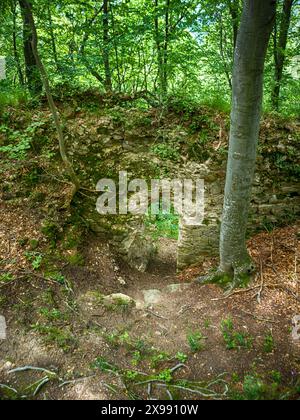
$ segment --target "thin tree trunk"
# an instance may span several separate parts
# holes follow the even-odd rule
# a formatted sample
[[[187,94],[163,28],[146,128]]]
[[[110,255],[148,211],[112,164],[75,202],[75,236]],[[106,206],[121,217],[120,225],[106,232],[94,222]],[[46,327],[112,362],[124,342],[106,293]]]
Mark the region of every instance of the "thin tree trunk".
[[[164,96],[163,88],[164,84],[164,66],[163,53],[162,49],[160,32],[159,23],[159,0],[154,0],[155,10],[154,24],[155,28],[155,39],[157,51],[157,61],[158,71],[159,91],[159,95],[161,100],[163,100]]]
[[[235,56],[233,83],[233,93],[230,140],[223,215],[220,242],[220,271],[234,277],[236,282],[240,281],[243,276],[248,276],[255,270],[246,248],[246,234],[252,187],[255,172],[257,148],[261,114],[263,93],[264,64],[269,41],[273,26],[276,13],[276,1],[270,0],[245,0],[240,30],[238,35]]]
[[[120,64],[119,56],[118,45],[116,41],[117,37],[115,25],[115,22],[113,10],[111,10],[111,16],[113,35],[113,42],[115,54],[116,64],[117,75],[118,83],[118,88],[119,92],[120,92],[122,88],[121,83]]]
[[[99,73],[89,62],[89,61],[86,56],[85,49],[88,40],[90,35],[90,33],[89,29],[95,22],[100,13],[103,11],[103,5],[99,10],[95,10],[95,12],[92,18],[86,20],[86,25],[87,29],[85,33],[84,34],[82,42],[79,49],[79,55],[80,55],[85,66],[90,73],[103,85],[105,84],[105,80],[104,79]]]
[[[109,53],[110,47],[109,42],[110,44],[109,33],[109,0],[103,0],[103,57],[105,72],[105,87],[107,92],[111,92],[112,90],[112,81],[110,65],[110,57]]]
[[[12,9],[13,23],[13,46],[14,56],[17,68],[19,80],[20,85],[23,86],[25,85],[25,82],[23,73],[20,59],[18,50],[17,39],[17,5],[16,1],[13,1],[11,11]]]
[[[26,76],[29,89],[33,95],[38,95],[42,93],[42,82],[38,67],[32,48],[33,33],[30,24],[30,15],[32,11],[32,5],[29,1],[19,0],[23,21],[23,35],[24,55],[26,70]]]
[[[60,71],[60,67],[59,64],[57,51],[56,44],[55,36],[53,28],[53,21],[51,11],[49,3],[47,6],[49,25],[50,33],[51,43],[53,54],[54,61],[56,66],[57,70]]]
[[[164,96],[166,96],[168,92],[168,51],[169,45],[170,25],[170,7],[171,5],[170,0],[166,0],[165,21],[165,40],[164,44],[163,65],[163,84],[162,89]]]
[[[288,36],[291,20],[291,13],[294,0],[284,0],[283,8],[281,16],[281,20],[279,32],[279,38],[277,41],[277,31],[275,32],[274,41],[274,48],[275,70],[275,82],[272,94],[272,104],[274,109],[278,111],[279,109],[279,103],[282,80],[284,67]]]
[[[232,20],[233,36],[233,41],[234,49],[235,49],[237,42],[238,33],[239,25],[239,0],[229,0],[229,9]]]
[[[48,78],[47,73],[39,55],[38,48],[38,37],[37,33],[34,19],[32,11],[32,6],[29,0],[22,0],[23,6],[26,12],[28,23],[30,27],[32,35],[31,44],[32,51],[33,53],[42,78],[42,80],[47,97],[50,109],[53,116],[54,121],[58,136],[60,152],[62,160],[65,166],[67,172],[72,182],[73,186],[68,202],[66,206],[70,204],[75,195],[80,188],[80,183],[72,165],[67,155],[65,141],[62,126],[59,113],[54,102]]]
[[[228,66],[227,60],[226,58],[224,48],[224,36],[223,17],[221,13],[220,20],[220,52],[223,63],[224,70],[229,86],[230,90],[232,90],[232,67],[229,71]]]

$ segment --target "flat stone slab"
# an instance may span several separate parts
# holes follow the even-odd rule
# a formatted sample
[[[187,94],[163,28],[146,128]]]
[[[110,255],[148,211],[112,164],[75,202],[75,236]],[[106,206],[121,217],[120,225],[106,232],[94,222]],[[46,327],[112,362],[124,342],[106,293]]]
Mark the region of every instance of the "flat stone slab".
[[[174,293],[183,291],[189,287],[190,285],[186,283],[182,283],[178,284],[171,284],[166,287],[167,294],[168,293]]]
[[[145,303],[146,306],[153,305],[154,305],[160,302],[162,298],[162,294],[161,291],[154,289],[152,290],[143,290],[144,299]]]
[[[131,297],[121,293],[115,293],[117,294],[112,294],[104,297],[103,300],[104,305],[108,305],[125,306],[134,306],[136,305],[135,301]]]
[[[0,316],[0,340],[5,340],[6,338],[6,329],[7,329],[5,317],[4,316]]]

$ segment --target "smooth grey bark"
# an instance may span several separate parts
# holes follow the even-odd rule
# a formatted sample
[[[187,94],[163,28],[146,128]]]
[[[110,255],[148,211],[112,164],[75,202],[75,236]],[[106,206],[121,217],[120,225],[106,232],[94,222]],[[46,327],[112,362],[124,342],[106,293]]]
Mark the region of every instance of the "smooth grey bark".
[[[265,59],[268,45],[274,23],[276,12],[276,0],[245,0],[243,10],[241,24],[237,39],[233,77],[233,94],[229,151],[225,192],[223,216],[221,228],[220,245],[220,272],[233,276],[237,279],[244,274],[251,274],[254,268],[247,251],[246,242],[246,234],[252,187],[254,177],[263,95],[263,80]]]

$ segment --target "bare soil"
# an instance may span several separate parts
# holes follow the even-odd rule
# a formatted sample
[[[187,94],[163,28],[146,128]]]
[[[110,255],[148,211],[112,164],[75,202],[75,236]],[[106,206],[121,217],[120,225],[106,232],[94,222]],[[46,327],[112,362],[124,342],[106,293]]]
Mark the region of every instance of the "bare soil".
[[[258,275],[248,289],[238,290],[226,297],[223,290],[213,285],[199,286],[192,281],[217,263],[215,259],[208,260],[200,267],[194,267],[177,276],[175,267],[176,241],[161,239],[158,254],[146,273],[137,272],[130,268],[113,253],[106,241],[92,236],[87,238],[83,247],[84,265],[78,266],[67,263],[58,253],[55,263],[65,278],[64,284],[49,278],[42,267],[35,270],[26,256],[26,245],[22,244],[23,238],[34,238],[39,241],[39,251],[46,254],[48,246],[41,233],[41,221],[38,211],[28,208],[25,200],[22,206],[3,201],[0,205],[0,273],[12,272],[15,276],[9,281],[0,283],[0,312],[7,320],[7,339],[0,342],[0,383],[18,390],[18,398],[25,394],[27,398],[88,400],[93,399],[128,399],[134,396],[149,398],[149,387],[124,381],[120,372],[137,371],[148,375],[156,375],[178,365],[177,354],[184,353],[184,366],[179,367],[174,375],[176,379],[208,383],[222,375],[229,388],[226,398],[243,390],[244,377],[248,375],[258,376],[271,383],[275,371],[281,374],[280,387],[283,393],[297,385],[300,367],[300,341],[292,338],[293,318],[300,313],[299,274],[299,225],[278,229],[270,233],[261,233],[249,241],[249,249],[258,266]],[[227,349],[220,323],[231,318],[235,331],[252,339],[253,343],[249,348]],[[34,366],[55,372],[56,376],[43,386],[34,398],[26,388],[43,377],[44,372],[30,371],[10,373],[11,369]],[[102,296],[120,292],[136,300],[137,307],[124,306],[108,307],[103,305]],[[188,337],[199,331],[204,336],[202,349],[192,352]],[[118,368],[110,372],[94,368],[95,361],[100,358]],[[156,290],[157,302],[145,306],[144,291]],[[153,387],[150,392],[159,399],[168,398],[164,388]],[[202,398],[201,396],[182,391],[178,398]],[[270,349],[266,350],[266,341],[270,333],[273,338]],[[44,329],[49,326],[57,329],[53,332]],[[154,363],[154,355],[162,357]],[[7,396],[2,385],[3,398]]]

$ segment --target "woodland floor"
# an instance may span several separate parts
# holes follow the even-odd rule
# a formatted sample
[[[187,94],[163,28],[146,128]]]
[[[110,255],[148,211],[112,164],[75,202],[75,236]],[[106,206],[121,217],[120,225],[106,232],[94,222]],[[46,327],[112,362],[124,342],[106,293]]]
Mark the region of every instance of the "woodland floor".
[[[37,212],[32,208],[16,206],[8,202],[0,202],[0,238],[1,272],[14,272],[14,278],[1,283],[1,315],[5,316],[7,324],[7,340],[0,341],[0,378],[2,398],[64,399],[84,399],[172,398],[205,398],[199,394],[199,380],[209,398],[299,398],[300,342],[292,339],[292,318],[300,314],[299,271],[299,224],[259,234],[249,242],[249,248],[259,268],[259,274],[248,290],[239,290],[225,299],[222,289],[212,285],[200,286],[189,282],[216,262],[210,259],[201,267],[191,269],[178,276],[175,271],[176,242],[166,239],[161,240],[159,253],[146,273],[135,272],[117,259],[105,241],[88,237],[82,250],[85,263],[80,266],[60,263],[64,281],[45,279],[24,256],[23,238],[35,238],[41,241],[41,247],[46,246],[40,236],[40,221]],[[124,293],[137,301],[137,309],[124,305],[106,308],[100,297],[111,293]],[[158,300],[146,308],[143,304],[143,290],[160,290],[155,295]],[[49,370],[56,375],[33,371],[9,373],[12,369],[29,365]],[[227,320],[227,327],[230,323],[226,342],[221,326],[222,321]],[[46,383],[33,398],[38,382],[46,376]],[[227,386],[222,382],[209,386],[221,375]],[[166,287],[173,284],[179,285],[172,291]],[[150,384],[136,384],[153,380]],[[196,337],[201,332],[204,338]]]
[[[199,286],[192,281],[218,263],[215,259],[207,259],[204,264],[176,275],[176,240],[158,238],[158,252],[145,274],[135,271],[120,260],[105,240],[94,236],[86,229],[80,211],[83,202],[86,206],[88,192],[82,190],[72,210],[61,210],[70,188],[61,177],[61,166],[57,151],[57,140],[47,109],[40,112],[12,110],[2,118],[7,127],[0,136],[0,142],[21,140],[21,147],[15,146],[11,159],[2,158],[0,169],[2,180],[0,188],[0,315],[5,317],[7,325],[7,340],[0,340],[0,399],[44,399],[107,400],[136,398],[149,399],[298,399],[300,395],[300,340],[293,340],[293,318],[300,314],[299,256],[300,248],[300,223],[285,221],[291,225],[259,233],[249,241],[249,249],[258,266],[258,275],[247,290],[239,290],[225,298],[223,289],[212,285]],[[219,113],[214,120],[206,111],[195,115],[196,121],[189,121],[183,116],[167,116],[163,130],[156,112],[140,113],[106,110],[100,117],[98,103],[94,113],[79,111],[77,102],[63,113],[69,132],[68,140],[78,172],[83,173],[83,184],[91,189],[103,175],[118,172],[126,151],[134,157],[129,169],[135,164],[140,177],[152,176],[152,172],[177,169],[179,159],[191,160],[190,147],[196,160],[207,159],[206,153],[193,147],[193,139],[204,133],[208,143],[214,145],[220,161],[224,161],[228,138],[226,129],[229,119]],[[292,151],[298,148],[296,129],[300,125],[270,120],[264,123],[261,147],[264,152],[260,158],[266,162],[272,158],[270,143],[278,145],[282,136],[294,144]],[[157,143],[159,133],[163,139],[168,132],[172,140],[167,151],[171,164],[158,160],[152,169],[153,156],[145,153],[142,166],[140,153]],[[104,305],[103,297],[114,293],[122,293],[134,299],[136,305],[126,305],[123,300],[113,305]],[[185,136],[181,129],[187,125],[192,126],[193,135],[186,138],[174,161],[174,145]],[[284,153],[280,166],[290,171],[297,159],[295,153]],[[124,142],[124,123],[130,124],[125,135],[129,143]],[[90,204],[94,210],[96,200],[93,195]],[[28,365],[36,369],[22,371]],[[29,139],[30,155],[26,154]],[[17,160],[15,154],[20,154],[23,159]],[[131,122],[136,118],[137,127]]]

